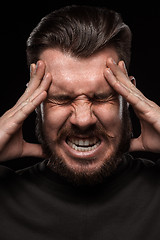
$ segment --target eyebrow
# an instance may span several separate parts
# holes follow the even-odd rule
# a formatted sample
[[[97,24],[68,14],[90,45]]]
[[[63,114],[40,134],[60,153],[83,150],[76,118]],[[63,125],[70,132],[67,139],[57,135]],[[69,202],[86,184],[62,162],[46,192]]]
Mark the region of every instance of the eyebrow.
[[[105,99],[106,98],[111,94],[105,93],[95,93],[93,97],[94,98],[101,99]]]
[[[66,100],[71,100],[74,98],[67,94],[57,94],[55,95],[49,96],[49,98],[51,98],[55,100],[61,101]]]
[[[105,99],[112,95],[116,95],[118,94],[114,91],[110,91],[112,92],[108,92],[96,93],[94,94],[93,98],[98,99]]]
[[[62,94],[57,94],[49,96],[49,98],[50,98],[57,101],[71,101],[76,98],[76,96],[74,97],[70,95],[64,93]],[[92,96],[94,97],[90,97],[88,96],[89,99],[103,99],[101,100],[106,99],[110,96],[112,95],[116,95],[118,94],[114,91],[115,92],[106,92],[96,93]]]

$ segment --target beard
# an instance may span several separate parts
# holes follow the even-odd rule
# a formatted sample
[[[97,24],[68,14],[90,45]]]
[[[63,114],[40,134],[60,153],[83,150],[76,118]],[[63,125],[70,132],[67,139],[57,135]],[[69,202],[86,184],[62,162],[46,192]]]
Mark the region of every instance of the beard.
[[[106,141],[112,137],[107,135],[106,130],[100,123],[89,127],[84,132],[75,126],[69,126],[71,127],[64,126],[58,134],[57,138],[55,142],[49,139],[46,132],[43,128],[42,119],[40,109],[41,108],[37,109],[36,130],[36,134],[45,154],[49,160],[47,166],[54,172],[65,179],[67,181],[75,185],[81,186],[82,185],[95,185],[101,183],[108,177],[114,173],[118,166],[122,161],[123,154],[129,150],[132,133],[132,126],[126,101],[124,103],[123,116],[121,128],[119,134],[120,134],[118,143],[114,147],[114,152],[110,156],[106,158],[102,165],[98,168],[94,169],[94,171],[87,171],[87,165],[91,164],[94,159],[87,161],[78,160],[78,163],[81,167],[81,171],[77,171],[66,164],[65,159],[57,153],[56,148],[55,149],[56,144],[60,144],[62,139],[72,136],[81,135],[85,134],[91,137],[98,136],[102,136]]]

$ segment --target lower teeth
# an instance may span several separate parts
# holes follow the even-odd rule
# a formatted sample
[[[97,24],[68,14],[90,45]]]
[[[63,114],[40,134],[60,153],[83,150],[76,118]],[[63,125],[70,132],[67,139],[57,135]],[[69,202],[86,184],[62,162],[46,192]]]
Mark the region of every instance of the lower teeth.
[[[90,151],[95,149],[100,145],[100,141],[95,144],[95,145],[88,147],[86,147],[78,146],[73,143],[69,141],[67,141],[68,145],[73,148],[73,149],[77,151],[84,152]]]

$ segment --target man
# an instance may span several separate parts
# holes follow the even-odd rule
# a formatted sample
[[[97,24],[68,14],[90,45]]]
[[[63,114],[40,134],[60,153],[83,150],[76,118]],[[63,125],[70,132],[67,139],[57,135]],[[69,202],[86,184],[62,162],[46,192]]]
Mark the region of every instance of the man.
[[[160,152],[160,108],[154,103],[146,98],[135,86],[135,79],[127,74],[130,58],[131,33],[128,26],[123,23],[118,13],[106,9],[86,7],[73,6],[55,11],[43,18],[31,34],[27,43],[27,56],[31,71],[31,78],[26,90],[15,106],[4,114],[0,120],[0,155],[1,161],[29,156],[46,158],[45,160],[35,166],[15,172],[5,167],[0,168],[1,183],[0,214],[1,218],[0,231],[1,239],[46,239],[102,239],[159,239],[160,232],[159,228],[160,214],[159,206],[160,196],[160,174],[158,164],[148,160],[135,159],[126,152],[138,150],[145,151]],[[36,109],[37,115],[37,124],[36,129],[41,145],[28,143],[23,140],[22,129],[23,122],[31,112]],[[136,139],[132,139],[132,129],[128,109],[130,103],[141,123],[141,135]]]

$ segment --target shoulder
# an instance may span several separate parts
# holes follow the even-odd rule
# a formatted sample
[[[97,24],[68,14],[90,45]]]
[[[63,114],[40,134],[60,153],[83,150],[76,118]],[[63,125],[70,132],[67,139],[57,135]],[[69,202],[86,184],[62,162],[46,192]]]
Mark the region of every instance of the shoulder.
[[[13,169],[12,171],[12,169],[2,165],[0,165],[0,179],[3,180],[7,179],[11,179],[17,176],[17,175]]]
[[[8,167],[4,165],[0,165],[0,180],[1,180],[5,181],[5,180],[9,182],[10,181],[8,180],[13,181],[13,179],[27,179],[31,178],[31,177],[39,174],[44,168],[45,170],[46,165],[46,161],[42,161],[42,162],[36,164],[32,166],[30,166],[26,168],[18,170],[13,170],[13,169]],[[3,181],[0,181],[1,182]]]
[[[148,169],[152,170],[155,169],[153,170],[159,169],[160,171],[160,159],[154,160],[148,159],[150,158],[139,157],[135,157],[131,154],[128,153],[124,154],[124,160],[127,164],[128,165],[129,163],[130,167],[142,169],[140,170],[146,170],[144,169],[148,170]]]
[[[128,154],[124,156],[127,162],[128,168],[129,170],[130,168],[130,173],[134,175],[135,178],[147,179],[147,181],[150,180],[151,182],[155,180],[156,181],[160,183],[160,159],[154,160],[154,161],[150,159],[138,157],[133,157],[132,155]]]
[[[28,168],[21,169],[17,171],[16,172],[17,175],[23,177],[23,178],[27,178],[35,176],[38,176],[40,174],[44,171],[45,171],[48,160],[44,160],[40,162],[39,162],[36,164],[32,166],[26,167]]]

